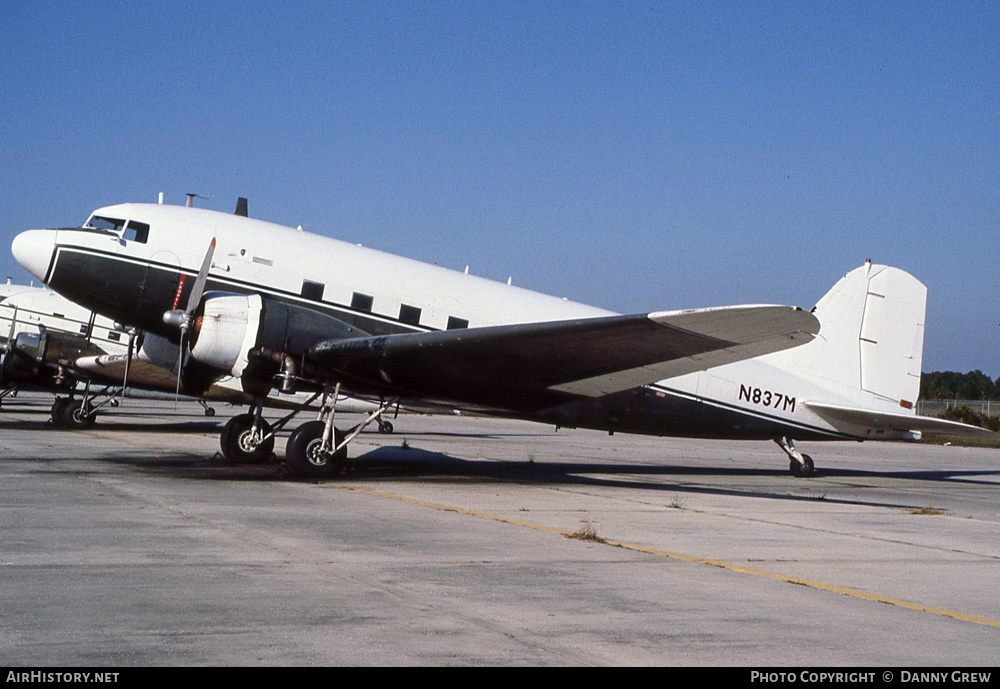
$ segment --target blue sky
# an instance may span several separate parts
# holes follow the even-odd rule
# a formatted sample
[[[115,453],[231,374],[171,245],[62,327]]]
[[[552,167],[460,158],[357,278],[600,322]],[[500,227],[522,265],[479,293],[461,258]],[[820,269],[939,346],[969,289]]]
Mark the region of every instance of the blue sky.
[[[482,275],[624,312],[759,302],[812,306],[835,281],[868,258],[909,270],[929,287],[924,370],[974,370],[1000,377],[1000,274],[996,250],[1000,213],[1000,3],[992,2],[169,2],[0,2],[4,39],[0,46],[0,209],[4,247],[22,229],[80,224],[94,207],[125,201],[183,202],[186,191],[209,196],[198,205],[230,211],[238,195],[248,196],[251,215]],[[5,250],[0,253],[0,276],[30,279]]]

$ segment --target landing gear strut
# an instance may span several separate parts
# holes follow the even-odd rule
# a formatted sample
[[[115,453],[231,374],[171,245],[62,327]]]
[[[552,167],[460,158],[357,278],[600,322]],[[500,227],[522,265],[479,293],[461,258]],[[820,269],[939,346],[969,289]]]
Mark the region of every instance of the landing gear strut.
[[[789,470],[792,475],[799,478],[812,476],[815,469],[813,460],[809,455],[801,453],[796,449],[792,440],[785,437],[775,439],[776,444],[790,457]]]
[[[383,413],[397,403],[397,399],[382,402],[378,409],[367,415],[363,421],[345,433],[333,426],[340,386],[338,382],[331,393],[329,389],[324,391],[324,400],[317,420],[305,423],[293,432],[286,447],[286,461],[290,469],[297,474],[313,478],[325,478],[336,475],[344,468],[347,458],[347,445],[361,433],[372,422],[378,422],[380,432],[391,432],[391,424],[381,418]]]
[[[324,478],[336,475],[345,467],[347,456],[346,446],[370,424],[377,421],[380,425],[380,432],[391,432],[391,424],[381,416],[398,402],[398,398],[383,402],[359,424],[344,432],[333,427],[339,384],[332,390],[328,387],[317,393],[286,416],[272,425],[267,423],[261,416],[262,403],[259,399],[251,407],[250,412],[233,418],[224,426],[220,441],[223,456],[232,463],[253,463],[265,461],[273,451],[275,434],[295,416],[307,408],[322,395],[323,399],[317,419],[303,424],[290,434],[286,449],[286,463],[294,473],[311,478]]]
[[[331,444],[338,449],[331,451],[328,447],[324,448],[324,437],[326,422],[317,420],[303,424],[292,433],[286,446],[286,461],[293,472],[299,475],[314,478],[321,478],[335,475],[344,469],[347,458],[347,451],[344,435],[339,429],[333,428],[334,434]]]
[[[115,388],[105,387],[102,391],[92,394],[90,381],[88,380],[83,390],[82,399],[76,399],[72,391],[69,397],[56,398],[51,409],[51,418],[54,425],[77,429],[86,429],[92,427],[96,421],[98,410],[106,405],[117,406],[121,392]],[[106,398],[100,402],[94,402],[101,397]]]
[[[273,452],[274,442],[274,434],[269,424],[260,415],[261,404],[254,404],[254,412],[239,415],[234,417],[227,422],[223,429],[220,440],[223,455],[230,463],[259,463],[268,459]]]

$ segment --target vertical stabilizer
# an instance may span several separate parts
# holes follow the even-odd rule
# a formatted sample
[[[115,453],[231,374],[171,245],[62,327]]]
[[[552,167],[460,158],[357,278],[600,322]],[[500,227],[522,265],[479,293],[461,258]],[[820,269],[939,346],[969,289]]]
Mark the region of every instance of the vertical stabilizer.
[[[813,377],[822,379],[842,389],[870,394],[895,408],[912,409],[919,393],[926,299],[926,287],[911,275],[900,269],[867,262],[840,280],[817,304],[813,311],[821,323],[820,333],[814,341],[805,346],[776,355],[789,365]]]

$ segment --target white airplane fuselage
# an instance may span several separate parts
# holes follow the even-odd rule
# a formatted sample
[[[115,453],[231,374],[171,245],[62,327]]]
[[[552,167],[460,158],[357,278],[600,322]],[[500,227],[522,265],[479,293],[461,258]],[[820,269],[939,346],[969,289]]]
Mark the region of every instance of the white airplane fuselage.
[[[124,204],[97,209],[92,216],[122,223],[105,231],[84,228],[26,231],[16,238],[12,249],[22,265],[64,296],[111,319],[176,341],[178,332],[163,321],[163,312],[183,307],[213,237],[217,244],[208,276],[208,291],[253,294],[327,315],[372,335],[611,316],[609,311],[263,221],[203,209],[155,204]],[[868,265],[851,272],[817,307],[822,330],[815,341],[793,349],[675,377],[610,395],[565,400],[553,406],[498,409],[494,411],[564,426],[658,435],[758,439],[831,439],[912,438],[913,433],[849,415],[837,421],[828,408],[863,409],[899,416],[913,415],[919,384],[925,290],[916,280],[897,269]],[[896,331],[887,330],[877,358],[864,359],[866,317],[871,321],[878,307],[870,293],[879,278],[914,291],[900,307],[911,322],[907,343],[887,342]],[[886,360],[895,377],[888,383],[876,379]],[[842,306],[852,309],[849,317],[833,313]],[[826,413],[818,413],[810,403],[826,404]],[[436,400],[461,406],[461,400]],[[847,323],[832,325],[835,315]],[[845,336],[846,343],[831,342]]]

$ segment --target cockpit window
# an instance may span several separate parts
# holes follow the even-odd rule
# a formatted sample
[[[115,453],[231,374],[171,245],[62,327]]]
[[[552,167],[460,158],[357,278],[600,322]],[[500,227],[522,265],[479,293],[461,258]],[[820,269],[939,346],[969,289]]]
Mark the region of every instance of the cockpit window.
[[[96,215],[92,215],[84,224],[81,229],[116,235],[125,240],[143,243],[147,243],[150,225],[133,220],[126,220]]]
[[[119,234],[125,225],[125,220],[99,216],[93,215],[83,224],[83,229],[96,230],[95,231]]]
[[[150,228],[148,224],[143,223],[133,220],[129,220],[122,238],[129,241],[133,241],[141,243],[146,243]]]

